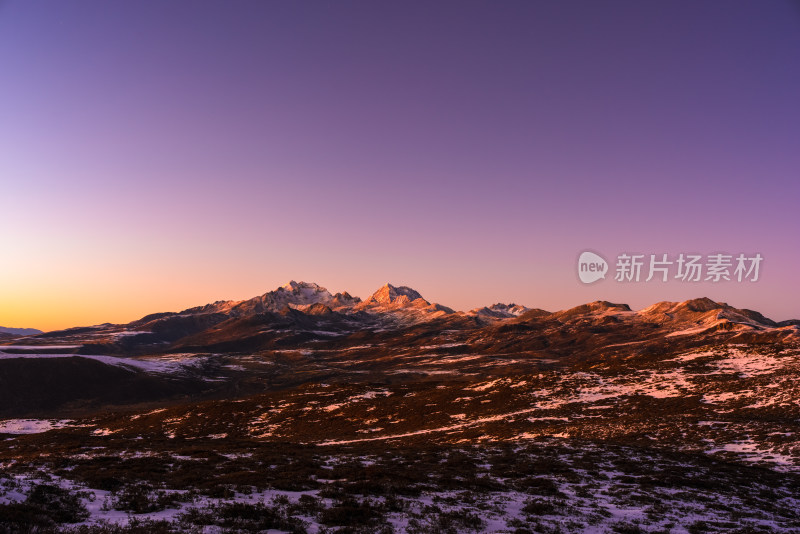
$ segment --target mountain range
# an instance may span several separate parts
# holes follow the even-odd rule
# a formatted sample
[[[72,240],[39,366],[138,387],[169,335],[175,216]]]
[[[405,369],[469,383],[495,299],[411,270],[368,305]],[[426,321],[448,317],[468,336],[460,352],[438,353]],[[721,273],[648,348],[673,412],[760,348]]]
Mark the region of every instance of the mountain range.
[[[127,324],[104,324],[11,338],[0,344],[0,400],[0,415],[18,416],[91,406],[148,401],[188,395],[199,398],[314,383],[325,380],[348,381],[426,380],[445,374],[498,375],[597,360],[607,361],[656,352],[668,352],[711,344],[767,344],[796,342],[800,337],[800,321],[774,322],[757,312],[702,298],[681,302],[660,302],[636,312],[626,305],[599,301],[555,312],[513,304],[496,304],[462,313],[424,299],[420,293],[406,286],[384,285],[364,301],[345,292],[333,294],[318,284],[292,281],[274,290],[245,301],[221,301],[176,312],[154,313]],[[247,374],[231,369],[248,368]]]
[[[127,324],[106,324],[7,338],[0,342],[0,464],[15,473],[13,481],[0,472],[0,516],[43,520],[56,503],[79,503],[98,530],[107,522],[157,521],[144,528],[164,532],[199,531],[212,524],[221,532],[277,530],[287,532],[798,532],[800,502],[800,320],[776,322],[759,313],[706,298],[659,303],[635,312],[626,304],[598,301],[555,312],[502,302],[464,312],[429,301],[409,287],[386,284],[365,300],[307,282],[293,282],[245,301],[221,301],[176,312],[153,313]],[[43,506],[41,492],[60,497]]]
[[[0,334],[5,334],[11,336],[21,336],[34,335],[42,333],[42,331],[37,329],[29,328],[16,328],[0,327]]]
[[[635,313],[628,305],[599,301],[553,313],[520,305],[499,303],[462,313],[424,299],[420,293],[409,287],[386,284],[364,301],[345,292],[333,294],[315,283],[291,281],[277,289],[244,301],[220,301],[176,312],[154,313],[125,325],[106,324],[51,332],[38,337],[39,331],[20,329],[9,334],[31,336],[28,341],[33,344],[46,340],[60,339],[83,344],[87,351],[93,344],[114,352],[164,352],[179,346],[227,341],[255,344],[275,342],[282,332],[268,327],[272,324],[293,325],[293,332],[304,331],[322,338],[358,331],[369,332],[379,328],[409,328],[427,323],[449,323],[462,330],[492,327],[521,330],[532,323],[573,325],[588,322],[600,324],[610,331],[617,325],[648,330],[665,337],[725,331],[760,337],[797,336],[799,320],[775,322],[752,310],[740,309],[704,298],[680,302],[660,302]]]

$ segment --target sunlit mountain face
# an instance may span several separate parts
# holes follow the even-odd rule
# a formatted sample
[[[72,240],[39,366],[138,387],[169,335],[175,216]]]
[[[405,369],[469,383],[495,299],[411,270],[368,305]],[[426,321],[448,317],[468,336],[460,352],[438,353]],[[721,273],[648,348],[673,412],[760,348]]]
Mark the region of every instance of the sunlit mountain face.
[[[59,531],[84,523],[99,532],[105,520],[130,530],[138,520],[153,529],[176,532],[213,527],[221,531],[551,532],[568,527],[580,531],[659,531],[676,527],[722,532],[735,528],[790,532],[798,527],[797,490],[800,486],[800,392],[795,384],[800,367],[800,321],[774,322],[757,312],[702,298],[681,302],[661,302],[636,312],[624,304],[599,301],[556,312],[514,304],[493,304],[463,313],[429,301],[410,287],[387,284],[364,300],[346,293],[333,294],[317,284],[294,281],[250,300],[217,302],[174,313],[156,313],[125,325],[109,324],[31,335],[13,334],[0,345],[0,460],[3,464],[0,509],[14,529],[32,523]]]

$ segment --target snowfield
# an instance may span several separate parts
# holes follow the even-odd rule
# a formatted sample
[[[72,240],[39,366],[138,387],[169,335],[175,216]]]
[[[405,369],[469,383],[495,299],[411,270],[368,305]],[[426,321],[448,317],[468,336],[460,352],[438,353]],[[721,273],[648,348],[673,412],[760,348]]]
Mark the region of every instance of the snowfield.
[[[8,353],[0,353],[0,359],[15,359],[19,358],[31,359],[83,358],[100,362],[105,364],[149,373],[168,374],[181,373],[190,368],[201,366],[209,360],[209,356],[199,356],[192,354],[172,354],[164,356],[131,358],[125,358],[112,356],[96,355],[70,354]]]
[[[30,419],[8,419],[6,420],[0,420],[0,434],[32,434],[44,432],[51,430],[65,427],[74,422],[70,420],[52,420]]]

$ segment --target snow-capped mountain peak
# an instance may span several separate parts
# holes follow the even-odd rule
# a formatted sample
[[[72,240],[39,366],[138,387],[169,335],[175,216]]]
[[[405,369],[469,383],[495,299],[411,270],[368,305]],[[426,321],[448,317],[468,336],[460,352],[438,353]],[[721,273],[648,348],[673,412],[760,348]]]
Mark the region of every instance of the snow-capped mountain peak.
[[[518,317],[529,310],[527,307],[513,303],[509,304],[497,303],[489,306],[474,309],[469,312],[469,315],[475,315],[492,319],[503,319],[515,317]]]
[[[286,291],[295,292],[304,290],[323,291],[327,290],[315,283],[303,282],[304,281],[298,282],[291,280],[277,289]]]
[[[293,294],[294,298],[303,302],[295,302],[298,304],[311,304],[332,299],[332,295],[326,288],[322,287],[315,283],[302,282],[296,282],[292,280],[270,293],[276,294],[281,292]]]
[[[752,310],[735,308],[723,302],[716,302],[706,297],[679,302],[659,302],[636,313],[641,317],[656,322],[671,325],[675,328],[685,328],[677,333],[694,333],[706,330],[720,329],[727,330],[757,330],[776,327],[777,323]]]
[[[263,306],[263,311],[279,311],[285,307],[296,307],[312,305],[318,303],[327,304],[333,300],[333,296],[326,288],[322,287],[315,283],[303,282],[296,282],[292,280],[282,286],[255,299]],[[244,305],[253,301],[246,301]]]
[[[397,286],[387,283],[370,296],[367,300],[353,308],[357,311],[365,311],[373,313],[389,313],[397,317],[402,317],[406,320],[413,322],[423,319],[430,319],[455,312],[451,309],[437,304],[432,304],[423,298],[419,292],[407,286]]]
[[[397,287],[387,283],[375,292],[366,302],[383,305],[398,304],[406,304],[422,298],[421,294],[413,289],[406,286],[401,286]],[[426,300],[425,304],[429,304]]]

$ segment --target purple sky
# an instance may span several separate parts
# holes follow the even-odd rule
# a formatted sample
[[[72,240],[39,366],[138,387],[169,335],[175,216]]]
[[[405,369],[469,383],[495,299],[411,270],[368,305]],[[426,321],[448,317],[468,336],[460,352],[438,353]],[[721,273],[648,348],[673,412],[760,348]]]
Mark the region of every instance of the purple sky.
[[[294,278],[365,297],[385,282],[410,285],[430,299],[461,310],[505,300],[555,310],[602,298],[642,307],[657,301],[705,296],[758,310],[777,320],[800,316],[797,279],[800,272],[800,6],[791,1],[526,2],[0,1],[0,220],[4,253],[0,265],[0,324],[48,329],[104,321],[125,322],[150,312],[179,309],[219,299],[248,299]],[[579,284],[575,274],[575,258],[587,248],[613,259],[621,251],[647,253],[761,253],[765,258],[758,283]]]

